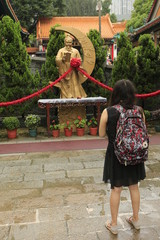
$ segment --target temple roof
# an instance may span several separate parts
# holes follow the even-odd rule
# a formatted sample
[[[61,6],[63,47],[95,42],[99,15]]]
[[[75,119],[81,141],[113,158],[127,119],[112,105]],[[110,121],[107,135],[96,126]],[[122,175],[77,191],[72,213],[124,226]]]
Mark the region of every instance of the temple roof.
[[[0,16],[1,18],[6,15],[10,16],[15,22],[18,22],[19,21],[9,1],[10,0],[0,0]],[[21,27],[21,30],[22,34],[28,34],[27,30],[25,28]]]
[[[160,16],[160,1],[158,0],[154,0],[149,14],[147,20],[147,22],[151,21],[154,17],[154,19],[159,16]],[[158,3],[159,1],[159,5],[158,7]]]
[[[76,17],[62,17],[44,18],[40,18],[37,24],[37,39],[47,39],[49,38],[49,34],[51,27],[53,27],[57,24],[61,25],[62,26],[66,26],[76,28],[83,32],[85,34],[89,33],[90,29],[95,29],[99,31],[99,17],[97,16],[80,16]],[[116,23],[111,23],[110,18],[108,13],[107,15],[103,16],[101,16],[101,37],[105,39],[112,39],[114,35],[125,30],[126,24],[126,22]]]
[[[151,8],[150,12],[148,16],[146,24],[136,29],[134,29],[135,35],[138,35],[142,33],[147,33],[153,31],[151,30],[155,28],[155,27],[159,29],[160,29],[160,0],[154,0],[154,1]]]

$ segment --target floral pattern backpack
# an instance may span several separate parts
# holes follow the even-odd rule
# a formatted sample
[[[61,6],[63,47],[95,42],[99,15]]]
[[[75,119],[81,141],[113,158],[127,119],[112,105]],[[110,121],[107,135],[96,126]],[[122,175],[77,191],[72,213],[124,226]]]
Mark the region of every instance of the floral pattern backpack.
[[[114,105],[113,107],[119,111],[120,115],[118,121],[117,120],[116,136],[114,144],[114,151],[116,156],[120,163],[126,165],[124,166],[131,165],[135,165],[145,161],[148,159],[148,155],[149,139],[147,132],[146,126],[143,120],[142,115],[138,106],[135,106],[131,109],[125,109],[120,105]]]

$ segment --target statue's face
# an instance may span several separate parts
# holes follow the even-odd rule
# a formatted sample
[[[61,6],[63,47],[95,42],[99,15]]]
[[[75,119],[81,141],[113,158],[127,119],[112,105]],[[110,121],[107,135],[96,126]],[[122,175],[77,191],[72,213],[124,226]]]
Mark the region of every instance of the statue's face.
[[[72,42],[68,41],[65,42],[65,46],[68,52],[69,51],[70,51],[72,47]]]

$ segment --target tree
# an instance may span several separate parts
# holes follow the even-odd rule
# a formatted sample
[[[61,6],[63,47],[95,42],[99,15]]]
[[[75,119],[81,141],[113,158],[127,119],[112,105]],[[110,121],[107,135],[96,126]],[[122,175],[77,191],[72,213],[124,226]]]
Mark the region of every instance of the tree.
[[[104,43],[102,37],[101,39],[100,33],[96,30],[90,30],[88,35],[87,35],[88,37],[91,41],[95,49],[96,56],[96,60],[95,67],[91,75],[92,76],[97,80],[103,83],[105,83],[104,69],[103,68],[106,58],[107,49],[104,49],[103,47]],[[97,85],[89,80],[87,80],[83,85],[88,97],[101,96],[103,96],[102,95],[106,97],[106,95],[105,90],[100,87],[97,87]]]
[[[66,0],[66,6],[67,16],[97,16],[96,8],[97,0],[74,0],[74,4],[73,5],[73,0]]]
[[[110,16],[110,19],[112,23],[116,23],[117,22],[117,18],[115,14],[113,12]]]
[[[112,70],[112,85],[114,85],[117,80],[124,79],[128,79],[132,81],[134,81],[134,79],[136,76],[136,65],[135,54],[133,50],[132,45],[130,41],[125,32],[121,33],[120,32],[120,37],[121,38],[117,39],[117,46],[120,50],[119,49],[117,60],[114,61],[114,66]]]
[[[110,13],[110,6],[112,2],[112,0],[105,0],[103,1],[102,2],[102,15],[107,15],[105,14]]]
[[[137,74],[134,82],[138,91],[138,93],[149,93],[157,90],[159,86],[160,78],[160,54],[159,47],[155,47],[150,35],[151,34],[145,34],[140,36],[139,41],[139,45],[136,50],[137,50]],[[158,99],[152,98],[153,99],[149,99],[149,101],[145,101],[146,105],[146,108],[155,106]],[[158,108],[158,104],[157,102],[157,106]],[[143,104],[144,106],[144,101]]]
[[[53,1],[53,5],[56,10],[56,15],[61,16],[67,15],[66,14],[66,0],[55,0],[55,4]]]
[[[135,0],[134,5],[133,3],[134,8],[133,12],[132,10],[131,18],[127,23],[126,27],[127,31],[132,31],[132,29],[135,29],[140,27],[144,25],[147,17],[151,8],[153,1],[154,0]]]
[[[49,41],[47,48],[47,52],[46,61],[42,68],[42,79],[43,77],[42,86],[44,87],[48,85],[49,83],[49,81],[53,81],[57,79],[59,77],[59,73],[57,68],[55,59],[59,49],[63,47],[64,45],[64,40],[65,36],[63,32],[56,31],[55,28],[51,28],[50,32]],[[53,91],[51,90],[48,91],[42,95],[42,97],[49,98],[59,97],[59,90],[55,87],[53,87]]]
[[[0,101],[6,102],[15,100],[21,98],[30,94],[37,85],[37,81],[36,80],[31,73],[29,68],[30,64],[30,59],[28,54],[27,54],[25,45],[22,42],[20,31],[20,23],[14,23],[10,17],[6,16],[0,21],[0,54],[1,58],[0,59]],[[18,113],[23,115],[26,110],[29,109],[29,104],[30,103],[26,102],[21,105],[14,105],[7,108],[0,108],[0,110],[6,113],[8,112],[12,113],[16,109]]]
[[[31,0],[33,1],[25,0],[10,0],[12,6],[21,24],[21,26],[25,27],[28,31],[29,33],[33,33],[35,30],[37,22],[40,17],[50,17],[55,16],[59,5],[57,0]],[[59,4],[63,2],[59,0]],[[55,8],[54,6],[55,3]]]

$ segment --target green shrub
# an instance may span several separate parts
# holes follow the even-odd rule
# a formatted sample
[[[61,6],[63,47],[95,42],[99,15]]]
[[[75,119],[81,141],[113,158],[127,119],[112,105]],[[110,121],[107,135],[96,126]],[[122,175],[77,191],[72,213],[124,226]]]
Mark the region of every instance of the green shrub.
[[[2,122],[2,123],[7,130],[12,130],[16,129],[20,127],[20,123],[17,117],[5,117]]]
[[[30,114],[26,117],[25,122],[25,126],[30,129],[36,129],[40,124],[41,119],[38,115]]]

